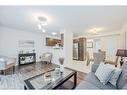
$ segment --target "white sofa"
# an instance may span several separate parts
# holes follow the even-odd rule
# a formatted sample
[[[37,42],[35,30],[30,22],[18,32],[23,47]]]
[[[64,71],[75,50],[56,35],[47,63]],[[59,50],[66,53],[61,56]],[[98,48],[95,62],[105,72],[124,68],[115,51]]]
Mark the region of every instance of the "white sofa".
[[[12,68],[13,68],[13,72],[14,72],[15,62],[16,64],[16,59],[11,57],[3,56],[0,55],[0,71],[3,71],[5,75],[7,69]]]

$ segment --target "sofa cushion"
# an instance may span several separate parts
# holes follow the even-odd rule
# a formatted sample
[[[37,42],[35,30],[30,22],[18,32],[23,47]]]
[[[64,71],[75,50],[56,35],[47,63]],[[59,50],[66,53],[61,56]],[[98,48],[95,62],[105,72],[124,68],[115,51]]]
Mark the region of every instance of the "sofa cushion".
[[[1,70],[5,68],[6,60],[4,58],[0,57],[0,70]]]
[[[122,90],[127,89],[127,85],[126,83],[122,89],[124,89]]]
[[[15,63],[15,58],[8,57],[4,56],[0,56],[0,59],[3,59],[5,64],[8,64],[6,65],[13,63]]]
[[[116,89],[116,87],[109,83],[109,82],[105,85],[102,84],[98,79],[93,72],[89,72],[91,73],[88,73],[85,79],[85,81],[86,81],[92,84],[100,89]]]
[[[114,72],[114,68],[111,66],[113,65],[101,63],[95,73],[95,74],[102,84],[103,82],[104,86],[110,79],[113,75],[114,74],[113,70]]]
[[[4,58],[0,57],[0,62],[6,62],[6,60]]]
[[[117,87],[118,89],[122,89],[125,85],[127,82],[127,62],[123,64],[122,68],[122,72],[119,77],[117,83]]]
[[[96,71],[99,66],[99,64],[92,64],[91,72],[95,73]]]
[[[115,70],[114,73],[110,80],[108,81],[114,86],[116,86],[117,81],[122,71],[123,70],[119,68],[115,68],[114,66]]]
[[[5,59],[7,60],[7,64],[6,62],[7,65],[13,63],[15,63],[15,59],[11,58],[10,58]]]
[[[86,81],[82,81],[76,88],[77,89],[99,89],[99,88],[95,86],[95,85],[91,83]]]

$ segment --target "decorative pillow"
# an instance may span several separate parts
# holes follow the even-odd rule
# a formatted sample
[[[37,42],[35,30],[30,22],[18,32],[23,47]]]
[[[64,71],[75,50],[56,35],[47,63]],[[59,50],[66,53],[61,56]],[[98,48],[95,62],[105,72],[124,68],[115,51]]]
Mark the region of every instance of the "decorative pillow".
[[[104,85],[108,82],[113,75],[114,73],[114,68],[113,68],[109,65],[107,65],[103,63],[101,63],[95,73],[96,77],[100,80],[100,82]]]
[[[127,85],[126,83],[122,89],[127,89]]]
[[[114,73],[110,80],[109,81],[112,85],[116,87],[117,85],[116,84],[119,77],[122,71],[122,69],[117,68],[113,67],[115,68]]]
[[[125,62],[122,66],[122,72],[119,77],[117,81],[117,87],[118,89],[122,89],[125,85],[127,82],[127,62]]]

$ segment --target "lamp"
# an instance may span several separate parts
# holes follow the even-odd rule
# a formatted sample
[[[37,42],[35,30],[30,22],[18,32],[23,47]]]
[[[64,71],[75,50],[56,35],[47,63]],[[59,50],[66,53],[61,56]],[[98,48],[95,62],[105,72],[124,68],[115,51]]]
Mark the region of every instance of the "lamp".
[[[121,58],[121,59],[120,63],[121,67],[124,62],[123,61],[123,57],[127,57],[127,50],[123,49],[118,49],[116,55],[116,56],[120,56]]]

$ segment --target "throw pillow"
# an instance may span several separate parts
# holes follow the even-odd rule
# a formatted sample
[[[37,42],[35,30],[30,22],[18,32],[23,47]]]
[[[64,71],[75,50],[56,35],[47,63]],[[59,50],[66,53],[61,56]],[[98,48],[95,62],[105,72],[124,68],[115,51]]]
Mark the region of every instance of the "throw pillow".
[[[108,82],[113,75],[114,71],[114,67],[113,69],[110,65],[107,65],[103,63],[101,63],[95,73],[96,77],[100,80],[100,82],[104,85]]]
[[[116,87],[117,85],[116,86],[117,82],[117,81],[122,71],[122,69],[117,68],[113,67],[115,68],[114,73],[110,80],[109,81],[112,85]]]
[[[122,89],[125,85],[127,82],[127,62],[125,62],[122,66],[122,72],[119,77],[117,81],[117,87],[118,89]]]
[[[122,89],[127,89],[127,85],[126,83]]]

